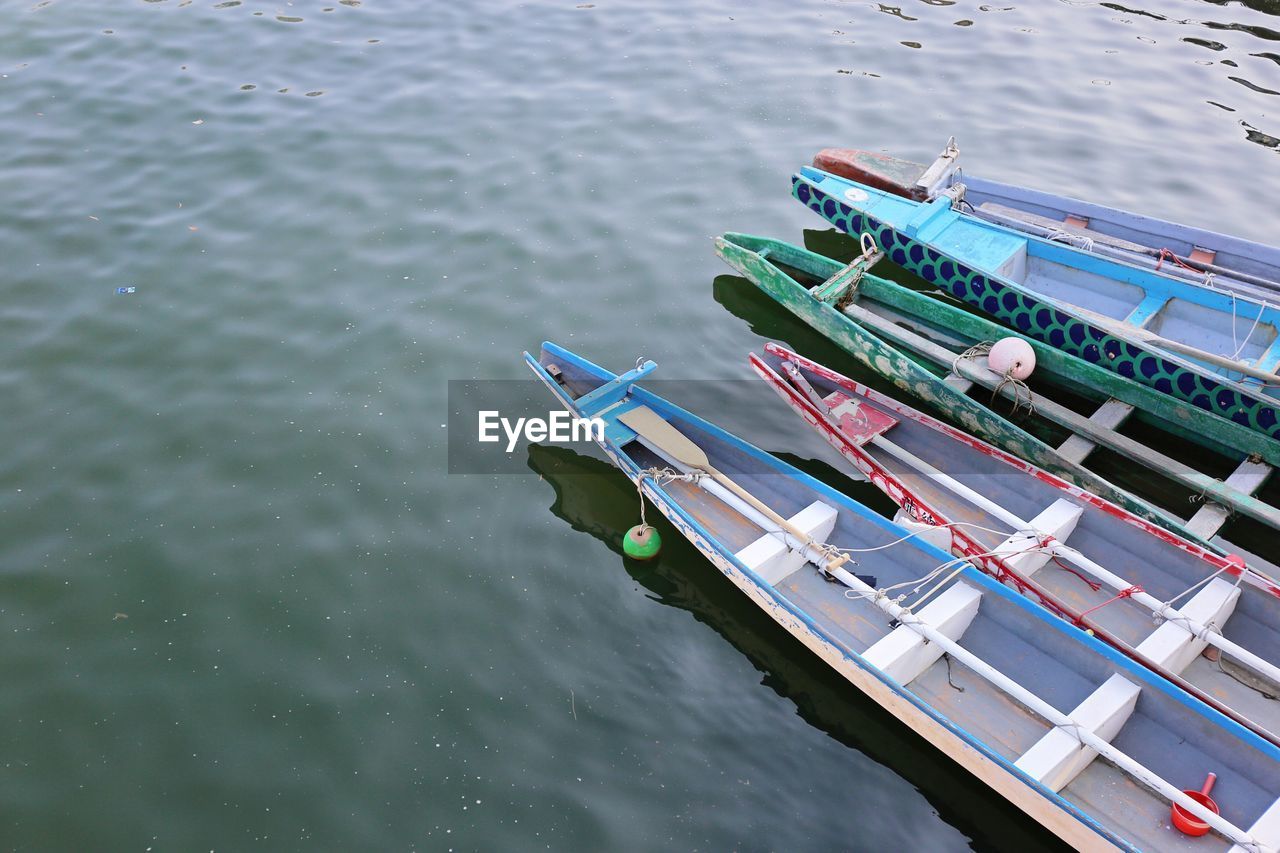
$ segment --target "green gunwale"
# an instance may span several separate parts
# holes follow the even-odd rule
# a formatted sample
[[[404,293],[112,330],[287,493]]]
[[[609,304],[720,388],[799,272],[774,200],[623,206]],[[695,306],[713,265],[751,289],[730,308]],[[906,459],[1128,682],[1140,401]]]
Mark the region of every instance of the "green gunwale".
[[[927,359],[910,355],[865,328],[831,304],[818,299],[773,261],[824,281],[847,265],[780,240],[730,233],[715,240],[718,255],[778,303],[894,385],[938,407],[971,433],[1140,515],[1206,545],[1210,543],[1186,529],[1185,522],[1118,487],[1088,469],[1063,457],[1058,451],[947,383],[923,363]],[[1112,397],[1135,406],[1136,417],[1233,459],[1243,458],[1240,445],[1275,465],[1276,443],[1244,427],[1177,400],[1005,328],[965,310],[868,273],[862,277],[852,302],[874,301],[927,324],[979,342],[1014,335],[1028,341],[1037,354],[1037,378],[1099,400]],[[1178,481],[1231,508],[1256,516],[1272,510],[1256,498],[1226,490],[1221,481],[1199,472]],[[1231,432],[1234,445],[1219,439]]]

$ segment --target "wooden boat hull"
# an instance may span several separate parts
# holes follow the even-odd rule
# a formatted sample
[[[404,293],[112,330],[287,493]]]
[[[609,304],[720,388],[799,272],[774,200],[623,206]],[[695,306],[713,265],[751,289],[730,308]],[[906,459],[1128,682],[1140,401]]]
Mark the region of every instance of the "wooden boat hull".
[[[795,592],[780,580],[767,581],[743,562],[742,552],[711,531],[718,529],[715,509],[700,508],[697,485],[662,485],[635,456],[635,434],[618,430],[619,410],[642,405],[704,442],[716,442],[736,474],[763,488],[782,482],[802,491],[791,506],[802,506],[812,495],[838,509],[864,544],[892,542],[902,531],[831,488],[637,386],[559,348],[545,343],[542,358],[525,357],[541,381],[572,414],[602,416],[608,423],[600,445],[611,460],[691,543],[757,606],[854,685],[991,788],[1077,849],[1162,847],[1171,850],[1226,849],[1229,844],[1216,835],[1216,843],[1190,842],[1164,825],[1169,805],[1107,762],[1091,761],[1059,794],[1027,773],[1007,753],[1022,751],[1015,743],[992,744],[968,727],[976,723],[991,734],[1016,731],[1030,712],[1013,702],[985,704],[984,684],[969,668],[958,672],[967,689],[948,687],[950,664],[936,658],[935,686],[922,690],[920,679],[894,680],[855,650],[853,628],[832,622],[836,610],[873,607],[866,599],[846,596],[819,578],[804,582],[828,605],[810,610],[798,606]],[[1044,686],[1048,667],[1073,667],[1091,683],[1112,673],[1103,690],[1119,675],[1139,686],[1145,703],[1132,712],[1143,720],[1131,745],[1150,762],[1177,759],[1161,773],[1192,776],[1211,754],[1233,769],[1236,799],[1229,803],[1231,819],[1264,849],[1270,845],[1280,811],[1271,777],[1280,778],[1280,751],[1075,629],[1069,627],[972,568],[962,568],[954,577],[981,590],[983,604],[975,618],[1025,626],[1039,652],[1010,650],[1018,635],[984,635],[973,640],[1008,667],[1020,666],[1019,674]],[[874,563],[869,556],[863,568],[911,573],[948,555],[928,546],[915,545]],[[568,374],[611,384],[607,409],[581,407],[565,379]],[[1183,731],[1195,729],[1197,749],[1170,753]],[[875,626],[877,637],[899,629],[892,624]],[[1057,700],[1071,706],[1070,692]],[[1173,718],[1183,722],[1162,729]]]
[[[848,181],[810,168],[793,177],[793,195],[836,227],[855,236],[867,232],[895,263],[1017,330],[1095,365],[1256,431],[1272,439],[1280,438],[1280,408],[1273,398],[1211,374],[1183,360],[1110,331],[1059,304],[1032,293],[1000,274],[983,272],[927,243],[930,218],[950,213],[949,199],[939,199],[922,208],[905,226],[892,225],[869,212],[890,198],[879,192],[850,185]],[[855,198],[857,207],[845,202]]]
[[[822,279],[840,269],[842,264],[780,241],[731,234],[716,240],[719,255],[771,298],[901,390],[934,405],[970,433],[1142,517],[1205,545],[1208,541],[1187,529],[1185,522],[1124,491],[964,393],[925,365],[941,361],[936,353],[910,355],[827,302],[818,299],[773,263],[773,259]],[[984,340],[982,327],[990,322],[868,274],[861,280],[860,289],[870,297],[888,300],[900,317],[912,318],[924,310],[936,311],[939,325],[977,323],[976,340]],[[1214,477],[1192,470],[1170,470],[1169,474],[1184,486],[1201,492],[1217,502],[1269,524],[1280,525],[1280,511],[1253,496],[1236,492]],[[1102,394],[1140,404],[1147,388],[1123,388],[1116,377],[1077,360],[1065,358],[1066,379],[1085,389],[1093,382]],[[1187,405],[1172,410],[1162,403],[1152,410],[1157,424],[1191,438],[1211,436],[1208,414]],[[1060,354],[1036,342],[1037,354],[1046,356],[1041,375],[1055,368],[1054,357]],[[1233,426],[1263,451],[1273,444],[1260,435]],[[1140,449],[1132,455],[1136,462],[1150,466],[1158,461],[1143,457]],[[1115,443],[1111,448],[1124,453],[1127,445]],[[1069,373],[1073,361],[1083,372]],[[1136,397],[1127,392],[1140,389]]]

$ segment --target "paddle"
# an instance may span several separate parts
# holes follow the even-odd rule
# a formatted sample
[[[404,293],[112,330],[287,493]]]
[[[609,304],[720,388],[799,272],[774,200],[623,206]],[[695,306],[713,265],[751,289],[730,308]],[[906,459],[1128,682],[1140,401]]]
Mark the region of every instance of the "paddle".
[[[704,472],[802,544],[824,553],[826,547],[795,526],[711,464],[704,450],[650,408],[641,405],[620,415],[617,420],[633,431],[655,450],[688,467]],[[827,561],[824,569],[830,573],[852,559],[846,554],[841,554]]]

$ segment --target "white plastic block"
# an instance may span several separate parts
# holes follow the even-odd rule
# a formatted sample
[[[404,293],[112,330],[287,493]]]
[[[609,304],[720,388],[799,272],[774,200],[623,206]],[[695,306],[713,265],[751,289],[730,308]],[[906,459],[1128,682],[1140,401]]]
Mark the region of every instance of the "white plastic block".
[[[863,655],[864,659],[900,683],[905,685],[921,675],[930,666],[941,657],[944,651],[937,643],[930,643],[921,635],[905,625],[901,625],[869,648]],[[918,617],[936,630],[953,640],[958,640],[972,621],[978,610],[981,594],[977,589],[962,582],[954,584],[918,612]]]
[[[1024,576],[1029,577],[1045,565],[1051,558],[1051,554],[1044,550],[1029,550],[1037,547],[1040,540],[1049,534],[1064,544],[1075,528],[1083,512],[1083,508],[1068,500],[1060,498],[1030,521],[1030,528],[1041,535],[1037,537],[1024,532],[1015,533],[994,549],[997,554],[1002,556],[1005,563]]]
[[[765,534],[738,552],[736,557],[763,578],[768,584],[776,585],[803,565],[806,560],[799,549],[801,544],[793,541],[794,537],[784,537],[783,532]],[[793,525],[821,543],[829,538],[837,518],[837,510],[821,501],[816,501],[789,519]],[[798,549],[791,551],[788,544]]]
[[[1047,733],[1018,759],[1016,766],[1055,792],[1066,786],[1096,758],[1098,752],[1083,745],[1070,731],[1056,727]],[[1069,715],[1078,725],[1109,743],[1123,726],[1135,707],[1140,691],[1139,687],[1116,673],[1112,676],[1073,710]]]
[[[1137,651],[1176,674],[1180,674],[1207,647],[1207,641],[1199,639],[1185,626],[1174,621],[1165,621],[1137,647]],[[1208,583],[1188,601],[1178,608],[1186,616],[1203,625],[1214,623],[1220,630],[1232,613],[1241,593],[1238,587],[1220,577]]]
[[[910,541],[917,542],[926,542],[946,552],[951,553],[952,537],[951,529],[943,526],[926,524],[915,519],[899,508],[896,513],[893,522],[914,535]]]

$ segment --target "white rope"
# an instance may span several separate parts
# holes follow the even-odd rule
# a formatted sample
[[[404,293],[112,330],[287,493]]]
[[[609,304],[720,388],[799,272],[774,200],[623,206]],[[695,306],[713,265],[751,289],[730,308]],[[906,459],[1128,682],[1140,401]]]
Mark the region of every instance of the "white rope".
[[[1082,235],[1055,228],[1050,230],[1046,238],[1052,241],[1062,242],[1087,252],[1093,252],[1094,240],[1086,235]]]
[[[986,356],[989,352],[995,343],[988,341],[984,341],[970,347],[962,352],[953,359],[951,373],[959,375],[959,363],[968,359],[975,359],[980,356]]]
[[[1259,312],[1244,340],[1238,347],[1233,354],[1232,359],[1239,360],[1242,352],[1248,344],[1253,334],[1257,329],[1261,319],[1266,310],[1267,305],[1263,304],[1260,308]],[[1234,311],[1233,313],[1233,343],[1235,338]],[[1234,308],[1234,297],[1233,299],[1233,310]]]
[[[681,473],[668,467],[664,468],[652,467],[640,471],[637,476],[636,483],[640,499],[640,508],[641,528],[646,529],[651,529],[647,522],[646,515],[646,506],[642,484],[644,479],[650,479],[655,485],[664,486],[677,481],[688,482],[697,486],[699,480],[708,475],[701,471],[691,470],[686,473]],[[637,363],[638,367],[646,359],[640,358]]]
[[[1224,566],[1187,589],[1175,596],[1163,602],[1163,606],[1169,608],[1173,607],[1174,603],[1188,595],[1211,581],[1219,575],[1226,571],[1227,567]],[[1236,586],[1239,586],[1243,578],[1243,572],[1236,579]]]
[[[1020,408],[1025,407],[1029,415],[1035,415],[1034,394],[1026,382],[1013,376],[1012,367],[1001,376],[1001,380],[992,390],[992,402],[1006,386],[1012,386],[1014,390],[1013,397],[1013,409],[1010,414],[1015,417]],[[951,373],[960,377],[959,363],[966,360],[975,360],[979,357],[988,355],[995,344],[989,341],[984,341],[967,348],[952,360]]]

